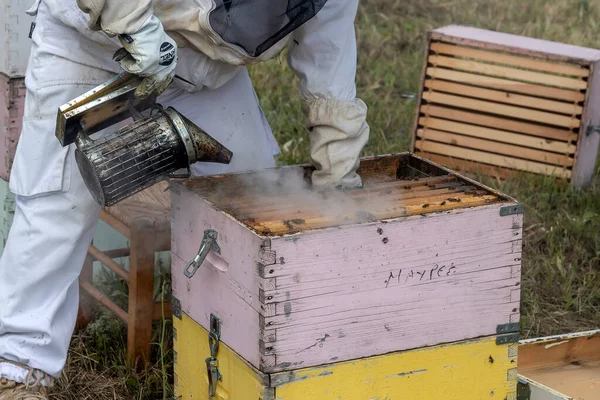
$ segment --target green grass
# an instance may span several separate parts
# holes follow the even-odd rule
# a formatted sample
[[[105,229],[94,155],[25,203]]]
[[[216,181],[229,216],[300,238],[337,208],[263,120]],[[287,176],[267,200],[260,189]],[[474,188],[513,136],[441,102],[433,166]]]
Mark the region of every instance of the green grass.
[[[596,48],[600,37],[600,3],[585,0],[362,0],[357,21],[359,63],[357,80],[358,94],[369,106],[370,141],[364,150],[364,155],[384,154],[408,150],[415,105],[410,96],[418,91],[427,30],[450,24],[462,24]],[[579,192],[548,178],[522,175],[505,183],[481,176],[481,181],[516,198],[526,205],[522,278],[522,337],[532,337],[600,328],[600,188],[598,177],[592,187]],[[85,399],[158,399],[169,393],[172,374],[172,355],[170,351],[170,323],[157,325],[153,358],[156,364],[147,373],[136,375],[126,368],[124,352],[125,337],[123,325],[109,314],[101,314],[97,321],[75,337],[68,366],[56,400]],[[282,148],[279,164],[308,162],[308,140],[297,94],[296,79],[286,66],[284,53],[279,59],[251,68],[251,74],[263,108]],[[107,281],[114,298],[124,303],[123,291],[112,277]],[[115,384],[115,393],[100,390],[107,382]],[[167,387],[163,389],[165,377],[169,377]]]

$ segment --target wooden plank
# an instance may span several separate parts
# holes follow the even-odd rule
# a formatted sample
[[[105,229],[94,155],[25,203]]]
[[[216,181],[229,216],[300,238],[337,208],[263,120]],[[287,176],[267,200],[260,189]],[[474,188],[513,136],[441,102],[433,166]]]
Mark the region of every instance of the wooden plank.
[[[523,370],[536,369],[540,369],[559,366],[576,362],[591,361],[600,361],[600,330],[595,331],[581,332],[526,340],[521,342],[519,349],[519,363]]]
[[[152,314],[152,320],[156,321],[164,319],[172,319],[172,305],[170,301],[167,301],[163,303],[158,302],[154,303]]]
[[[427,75],[435,78],[474,85],[530,95],[559,100],[574,102],[583,102],[586,95],[578,91],[574,91],[543,86],[522,82],[486,76],[434,67],[430,67],[427,71]]]
[[[91,296],[97,300],[106,307],[124,322],[128,325],[129,319],[129,315],[111,300],[103,293],[99,290],[94,287],[91,283],[87,282],[81,282],[80,287]]]
[[[452,45],[438,42],[433,42],[430,47],[434,52],[442,54],[475,59],[503,64],[559,74],[576,76],[581,77],[588,77],[590,73],[589,69],[573,64],[565,64],[540,60],[529,57],[517,56],[509,54],[505,52],[501,53],[477,49],[475,48]]]
[[[533,83],[576,90],[583,90],[587,89],[587,83],[583,80],[518,69],[477,62],[442,56],[430,55],[427,61],[435,66],[440,66],[465,71],[474,72],[485,75],[501,77],[502,78]]]
[[[131,247],[129,277],[130,275],[128,306],[129,323],[128,328],[127,355],[128,362],[137,368],[143,368],[149,362],[152,336],[152,318],[154,302],[154,277],[155,255],[155,239],[156,233],[152,224],[147,223],[131,226],[132,235],[130,239]]]
[[[416,149],[416,154],[451,169],[461,172],[465,172],[477,175],[483,175],[501,178],[502,179],[507,179],[512,177],[518,172],[514,170],[495,166],[487,165],[466,160],[453,158],[437,154],[423,152],[419,149]],[[416,145],[417,147],[420,141],[416,141]]]
[[[272,212],[259,213],[253,219],[243,221],[250,226],[257,227],[261,226],[271,230],[272,226],[277,227],[277,233],[281,233],[280,226],[287,233],[307,230],[327,226],[333,227],[364,222],[373,218],[378,220],[402,217],[416,213],[422,214],[438,211],[435,207],[428,209],[424,209],[449,198],[470,201],[472,196],[464,192],[467,191],[475,193],[477,189],[472,186],[463,186],[455,190],[451,188],[400,194],[394,193],[383,196],[372,196],[370,201],[356,202],[351,199],[339,204],[340,211],[327,213],[315,207],[305,206],[283,207]],[[448,201],[443,210],[452,209],[454,203]],[[485,192],[481,192],[477,195],[485,195]],[[296,217],[300,222],[294,222]]]
[[[209,346],[208,331],[184,313],[181,319],[173,318],[173,325],[178,334],[173,342],[176,359],[174,374],[175,374],[175,394],[177,399],[208,399],[208,380],[206,364],[204,360],[211,355]],[[219,370],[222,375],[222,380],[218,381],[214,400],[227,400],[246,399],[251,400],[266,399],[275,399],[268,387],[269,378],[258,371],[251,366],[225,343],[221,341],[218,353]]]
[[[575,364],[566,363],[560,366],[533,370],[520,371],[523,375],[532,380],[548,387],[559,393],[566,395],[568,399],[585,400],[595,400],[599,398],[600,388],[600,360],[589,362],[582,362]]]
[[[423,142],[418,144],[418,148],[426,152],[435,153],[493,165],[509,168],[532,172],[540,174],[549,175],[565,178],[571,178],[571,171],[545,164],[523,160],[511,157],[492,154],[479,151],[456,147],[438,143],[428,142]]]
[[[82,329],[86,328],[93,318],[94,315],[92,305],[95,299],[84,290],[81,290],[79,297],[79,307],[76,325],[77,329]],[[93,286],[93,278],[94,274],[93,267],[93,259],[87,254],[79,278],[79,284],[87,283],[88,287]]]
[[[519,264],[522,216],[504,218],[500,216],[499,204],[458,213],[444,213],[376,224],[355,225],[347,228],[306,232],[291,240],[285,237],[272,239],[272,250],[286,261],[269,266],[269,276],[276,280],[276,288],[265,291],[266,304],[276,304],[276,314],[265,318],[265,330],[276,334],[276,340],[270,345],[277,356],[278,370],[287,364],[302,361],[305,366],[320,364],[335,357],[341,361],[402,350],[412,349],[494,334],[497,325],[518,317],[519,297],[513,290],[520,281]]]
[[[425,86],[433,91],[440,91],[470,97],[501,102],[502,103],[517,105],[526,108],[531,108],[571,115],[580,115],[583,111],[582,107],[573,103],[568,103],[528,96],[515,94],[505,91],[500,91],[475,87],[439,80],[425,80]]]
[[[100,262],[114,272],[123,279],[127,282],[129,282],[129,272],[110,258],[97,248],[95,246],[91,245],[88,250],[88,254],[96,260]]]
[[[506,131],[488,128],[446,120],[430,117],[420,117],[419,124],[425,128],[444,131],[457,133],[474,137],[532,148],[563,154],[575,154],[576,146],[569,143],[549,140]]]
[[[458,196],[454,194],[441,195],[433,196],[426,201],[419,199],[418,201],[402,203],[389,210],[381,210],[377,211],[373,210],[372,215],[378,220],[386,220],[409,216],[418,215],[426,216],[433,213],[454,210],[458,208],[467,208],[485,205],[497,200],[497,196],[489,195],[465,196]],[[291,227],[280,219],[276,220],[255,222],[256,221],[247,221],[248,225],[259,232],[263,231],[276,235],[281,235],[300,231],[305,232],[316,229],[347,225],[354,223],[360,223],[361,218],[342,220],[335,218],[335,216],[309,216],[303,217],[304,223],[299,227]]]
[[[554,128],[546,126],[485,115],[433,105],[425,105],[421,107],[421,113],[427,116],[439,117],[450,120],[465,122],[471,124],[494,128],[502,130],[522,133],[553,140],[568,141],[576,141],[578,138],[577,134],[571,131]]]
[[[276,398],[283,400],[301,400],[305,399],[336,400],[392,399],[449,400],[514,399],[517,381],[508,379],[509,371],[516,369],[516,360],[509,350],[510,344],[496,345],[495,336],[405,352],[398,352],[387,355],[299,370],[292,375],[280,373],[272,375],[271,380],[276,389]]]
[[[187,189],[185,182],[177,185],[181,190],[172,192],[173,225],[172,232],[173,241],[171,253],[172,261],[172,279],[173,295],[181,301],[183,311],[204,328],[209,330],[209,317],[212,312],[221,317],[223,326],[222,341],[235,348],[238,354],[258,369],[264,357],[260,353],[258,345],[260,337],[259,314],[261,310],[257,263],[270,264],[258,257],[263,240],[239,222],[213,207],[195,192]],[[197,254],[205,229],[218,229],[218,240],[221,250],[220,256],[231,265],[242,267],[230,268],[227,273],[221,273],[205,260],[191,280],[183,274],[187,264]],[[236,180],[235,176],[225,177],[224,181]],[[197,181],[211,180],[206,177]]]
[[[454,25],[450,25],[433,30],[430,35],[432,40],[442,40],[442,41],[496,50],[509,51],[513,53],[529,56],[533,56],[544,59],[549,59],[585,65],[600,60],[600,50],[551,41],[520,35],[506,33],[467,26]]]
[[[569,167],[573,166],[573,159],[563,155],[525,148],[518,146],[469,137],[431,129],[421,129],[417,131],[417,136],[422,139],[422,142],[429,141],[439,142],[455,146],[481,150],[492,153],[505,155],[564,167]]]
[[[471,99],[462,97],[433,92],[425,92],[422,97],[429,102],[447,105],[499,115],[507,116],[524,120],[545,123],[551,125],[569,128],[575,128],[580,126],[580,119],[534,110],[529,110],[514,106],[502,105],[497,103]]]

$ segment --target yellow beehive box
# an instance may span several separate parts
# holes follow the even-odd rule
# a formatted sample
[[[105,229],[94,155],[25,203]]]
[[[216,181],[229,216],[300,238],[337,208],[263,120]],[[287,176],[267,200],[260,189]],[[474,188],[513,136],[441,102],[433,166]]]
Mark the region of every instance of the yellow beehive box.
[[[223,343],[219,344],[215,357],[221,379],[212,378],[206,360],[211,358],[208,332],[183,312],[181,319],[174,318],[175,339],[174,343],[175,359],[175,399],[254,400],[368,400],[373,399],[402,400],[515,400],[517,384],[517,343],[500,340],[501,336],[493,336],[355,360],[286,372],[266,374],[259,372]],[[209,393],[211,379],[215,384],[211,397]]]
[[[577,186],[587,186],[592,180],[600,142],[600,51],[554,42],[462,26],[449,26],[429,32],[411,148],[413,152],[450,168],[505,177],[516,171],[523,171],[570,180]]]

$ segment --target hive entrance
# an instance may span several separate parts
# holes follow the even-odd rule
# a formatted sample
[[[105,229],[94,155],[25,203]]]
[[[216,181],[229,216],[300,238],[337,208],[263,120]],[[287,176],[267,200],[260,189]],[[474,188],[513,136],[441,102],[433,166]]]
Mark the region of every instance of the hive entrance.
[[[344,191],[334,190],[320,190],[310,187],[305,177],[310,175],[311,167],[285,167],[254,173],[217,176],[188,181],[184,184],[191,187],[215,206],[259,233],[267,235],[280,235],[320,228],[340,226],[450,210],[481,205],[499,200],[497,195],[427,163],[423,163],[417,158],[406,155],[393,158],[363,160],[359,173],[363,179],[364,188]]]
[[[574,64],[562,63],[433,40],[430,44],[414,145],[415,153],[449,167],[503,176],[509,175],[512,169],[570,179],[572,175],[579,132],[590,72],[589,68]]]

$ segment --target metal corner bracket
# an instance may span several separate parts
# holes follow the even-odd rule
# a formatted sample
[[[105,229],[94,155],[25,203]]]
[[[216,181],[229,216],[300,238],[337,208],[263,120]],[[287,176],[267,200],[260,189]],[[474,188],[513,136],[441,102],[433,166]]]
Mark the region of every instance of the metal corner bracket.
[[[496,344],[499,345],[511,343],[517,343],[520,338],[520,322],[510,323],[497,325],[496,332],[498,336],[496,338]]]
[[[172,296],[171,301],[172,315],[181,320],[182,318],[182,314],[181,303],[179,299],[178,299],[174,296]]]
[[[515,204],[517,205],[508,206],[500,208],[500,215],[501,217],[513,215],[523,214],[524,212],[524,205],[522,204]]]

